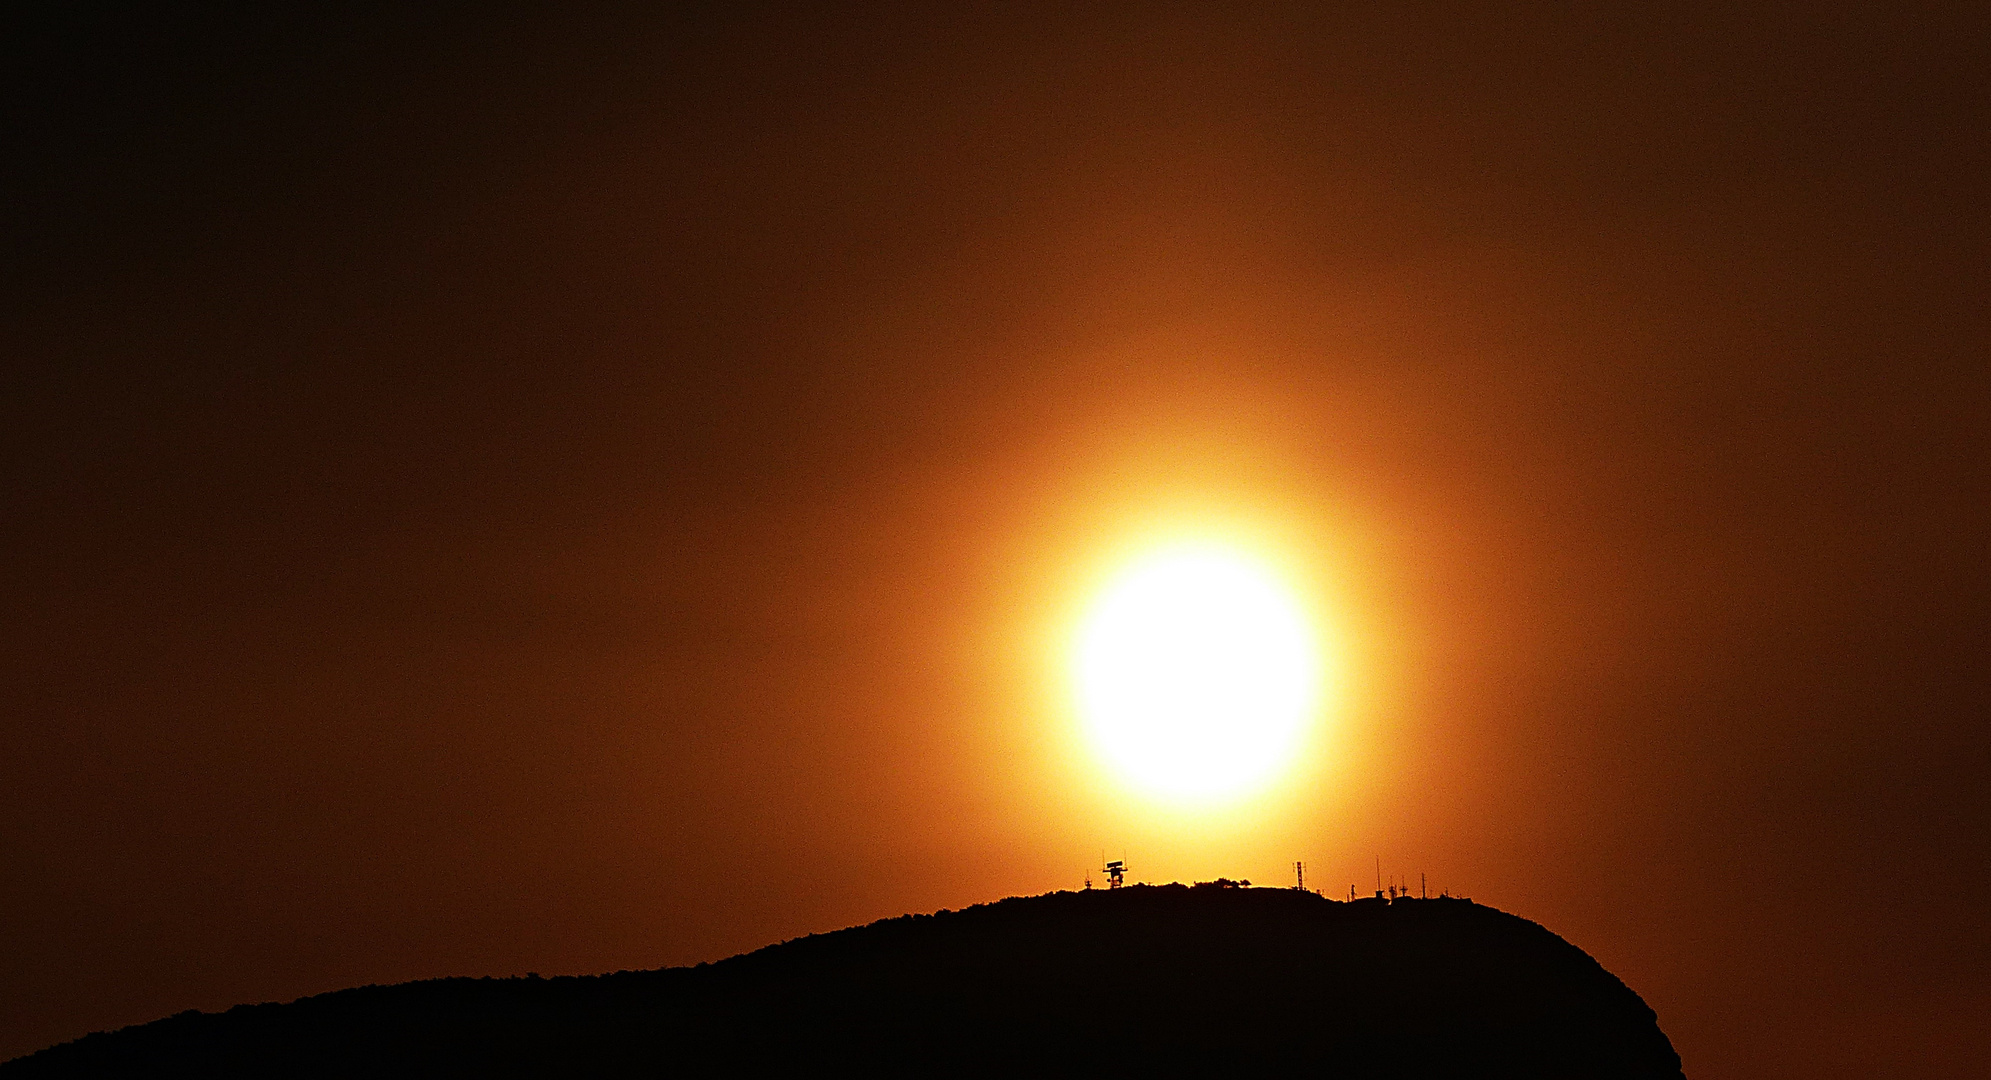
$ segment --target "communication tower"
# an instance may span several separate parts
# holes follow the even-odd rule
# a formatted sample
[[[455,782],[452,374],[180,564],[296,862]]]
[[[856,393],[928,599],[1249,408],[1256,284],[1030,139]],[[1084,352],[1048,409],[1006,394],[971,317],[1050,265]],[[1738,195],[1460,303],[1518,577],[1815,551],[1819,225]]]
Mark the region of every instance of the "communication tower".
[[[1106,863],[1103,871],[1108,878],[1108,889],[1117,889],[1123,885],[1126,868],[1124,860],[1114,860]]]
[[[1296,878],[1295,890],[1304,891],[1305,887],[1304,882],[1304,863],[1301,861],[1295,861],[1293,865],[1295,870]]]

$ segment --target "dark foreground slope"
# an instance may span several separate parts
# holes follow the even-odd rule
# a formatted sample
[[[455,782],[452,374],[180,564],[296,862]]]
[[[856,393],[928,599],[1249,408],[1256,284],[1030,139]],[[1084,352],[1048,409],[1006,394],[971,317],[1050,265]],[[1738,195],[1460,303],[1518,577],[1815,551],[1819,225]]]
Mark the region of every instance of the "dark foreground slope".
[[[571,1075],[690,1075],[843,1065],[884,1072],[947,1075],[1100,1073],[1219,1075],[1291,1067],[1313,1076],[1679,1078],[1679,1060],[1642,1000],[1583,952],[1534,923],[1462,900],[1335,902],[1295,890],[1139,887],[1017,899],[934,916],[910,916],[786,943],[711,965],[580,978],[452,979],[335,992],[286,1004],[243,1006],[218,1014],[192,1013],[79,1040],[0,1066],[0,1080],[58,1076]]]

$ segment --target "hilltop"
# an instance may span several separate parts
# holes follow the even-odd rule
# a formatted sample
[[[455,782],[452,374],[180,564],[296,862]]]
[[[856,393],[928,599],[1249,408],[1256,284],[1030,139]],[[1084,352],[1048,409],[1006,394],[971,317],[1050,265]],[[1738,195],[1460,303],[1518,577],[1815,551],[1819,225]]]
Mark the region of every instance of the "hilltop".
[[[0,1066],[0,1080],[87,1076],[577,1075],[754,1073],[830,1066],[933,1075],[1127,1073],[1219,1075],[1278,1068],[1325,1076],[1680,1078],[1680,1061],[1644,1001],[1582,951],[1537,924],[1463,899],[1333,901],[1299,890],[1167,886],[1056,893],[891,920],[786,942],[713,964],[585,977],[436,980],[344,990],[284,1004],[243,1005],[219,1014],[189,1013],[60,1045]]]

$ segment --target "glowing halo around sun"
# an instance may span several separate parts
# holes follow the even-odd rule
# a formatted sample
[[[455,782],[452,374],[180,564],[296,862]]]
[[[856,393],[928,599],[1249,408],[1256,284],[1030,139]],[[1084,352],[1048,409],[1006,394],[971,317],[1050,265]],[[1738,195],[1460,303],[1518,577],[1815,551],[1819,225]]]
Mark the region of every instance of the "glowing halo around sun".
[[[1264,784],[1291,763],[1317,705],[1322,677],[1319,646],[1303,611],[1289,589],[1249,557],[1218,547],[1183,547],[1156,552],[1124,569],[1098,596],[1080,628],[1075,655],[1076,690],[1083,723],[1094,749],[1131,784],[1156,795],[1197,799],[1239,796]]]

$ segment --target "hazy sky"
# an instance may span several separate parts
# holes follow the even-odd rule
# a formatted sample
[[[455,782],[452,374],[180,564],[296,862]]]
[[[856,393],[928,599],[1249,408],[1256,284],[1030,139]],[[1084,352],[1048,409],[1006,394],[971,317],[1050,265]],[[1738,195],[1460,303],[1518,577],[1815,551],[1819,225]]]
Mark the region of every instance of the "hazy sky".
[[[1966,1077],[1991,1055],[1991,484],[1990,19],[1953,8],[1453,7],[1066,10],[958,5],[665,18],[616,11],[243,9],[213,14],[9,14],[0,37],[0,358],[0,1056],[172,1012],[437,975],[584,972],[694,962],[865,920],[1077,885],[1107,851],[1147,881],[1225,876],[1371,889],[1375,863],[1539,921],[1592,953],[1651,1003],[1694,1077]],[[1236,537],[1284,566],[1336,644],[1337,681],[1316,736],[1281,785],[1222,813],[1186,814],[1121,792],[1074,739],[1058,643],[1104,573],[1147,544],[1193,531]]]

